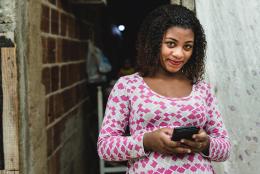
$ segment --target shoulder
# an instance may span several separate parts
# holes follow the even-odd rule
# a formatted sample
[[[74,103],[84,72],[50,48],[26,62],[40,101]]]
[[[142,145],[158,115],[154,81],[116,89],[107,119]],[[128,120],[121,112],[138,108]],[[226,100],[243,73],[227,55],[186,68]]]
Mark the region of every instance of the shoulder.
[[[137,83],[141,81],[141,78],[139,74],[138,73],[134,73],[134,74],[123,76],[119,78],[118,82],[121,83],[122,83],[127,86],[128,85],[139,84]]]
[[[202,81],[198,81],[195,85],[200,88],[207,88],[205,89],[211,88],[211,84],[210,83],[205,81],[206,80],[200,80]]]
[[[200,93],[203,93],[207,95],[212,92],[212,85],[210,83],[203,80],[202,81],[198,81],[195,85],[196,89],[200,91]]]
[[[134,73],[134,74],[123,76],[118,79],[114,85],[114,90],[125,90],[129,91],[129,89],[131,89],[134,85],[135,87],[139,85],[141,81],[141,78],[138,73]]]

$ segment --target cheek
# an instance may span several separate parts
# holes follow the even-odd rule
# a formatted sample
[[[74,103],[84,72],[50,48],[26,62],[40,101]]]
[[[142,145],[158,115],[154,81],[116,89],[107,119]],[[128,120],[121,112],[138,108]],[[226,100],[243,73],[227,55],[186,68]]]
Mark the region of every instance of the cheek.
[[[192,55],[192,52],[188,52],[185,56],[186,57],[186,61],[189,61],[187,60],[191,59]]]
[[[164,64],[164,56],[162,54],[160,57],[159,63],[162,65]]]
[[[168,56],[172,55],[172,51],[170,50],[164,50],[161,54],[162,57],[165,58],[170,57]]]

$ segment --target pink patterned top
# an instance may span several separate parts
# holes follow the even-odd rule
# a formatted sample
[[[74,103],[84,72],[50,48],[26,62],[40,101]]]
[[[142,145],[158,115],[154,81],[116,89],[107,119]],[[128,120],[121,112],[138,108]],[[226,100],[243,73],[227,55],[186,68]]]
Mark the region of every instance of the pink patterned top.
[[[149,174],[154,173],[158,174],[185,173],[194,173],[205,174],[214,173],[211,163],[211,161],[224,161],[229,157],[230,149],[230,142],[220,114],[217,108],[216,100],[211,91],[209,85],[204,82],[199,82],[193,85],[191,95],[181,98],[171,98],[163,96],[150,89],[141,76],[136,73],[131,75],[122,77],[117,81],[110,94],[106,108],[105,115],[98,139],[98,152],[100,157],[108,161],[121,161],[128,160],[128,169],[127,173],[144,174]],[[143,137],[144,133],[164,127],[168,127],[172,128],[180,126],[190,126],[193,125],[203,128],[207,132],[210,137],[210,144],[209,155],[207,157],[200,153],[165,155],[156,152],[146,153],[143,146]],[[129,125],[130,131],[130,136],[124,136],[127,125]]]

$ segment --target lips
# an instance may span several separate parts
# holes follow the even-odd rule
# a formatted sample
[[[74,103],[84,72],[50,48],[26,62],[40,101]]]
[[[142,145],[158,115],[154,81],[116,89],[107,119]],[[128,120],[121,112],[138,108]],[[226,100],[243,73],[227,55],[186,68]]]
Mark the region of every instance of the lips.
[[[182,61],[177,61],[169,59],[168,60],[169,64],[172,66],[178,66],[182,64],[184,62]]]

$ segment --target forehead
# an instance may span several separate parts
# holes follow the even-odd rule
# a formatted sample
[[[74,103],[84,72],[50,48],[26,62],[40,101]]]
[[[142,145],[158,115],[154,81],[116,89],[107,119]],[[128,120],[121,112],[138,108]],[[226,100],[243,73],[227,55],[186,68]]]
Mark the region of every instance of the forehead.
[[[171,37],[169,38],[179,39],[177,38],[182,39],[180,38],[187,40],[185,39],[190,40],[194,40],[194,33],[192,29],[186,28],[175,26],[168,28],[165,33],[164,37],[166,38]]]

